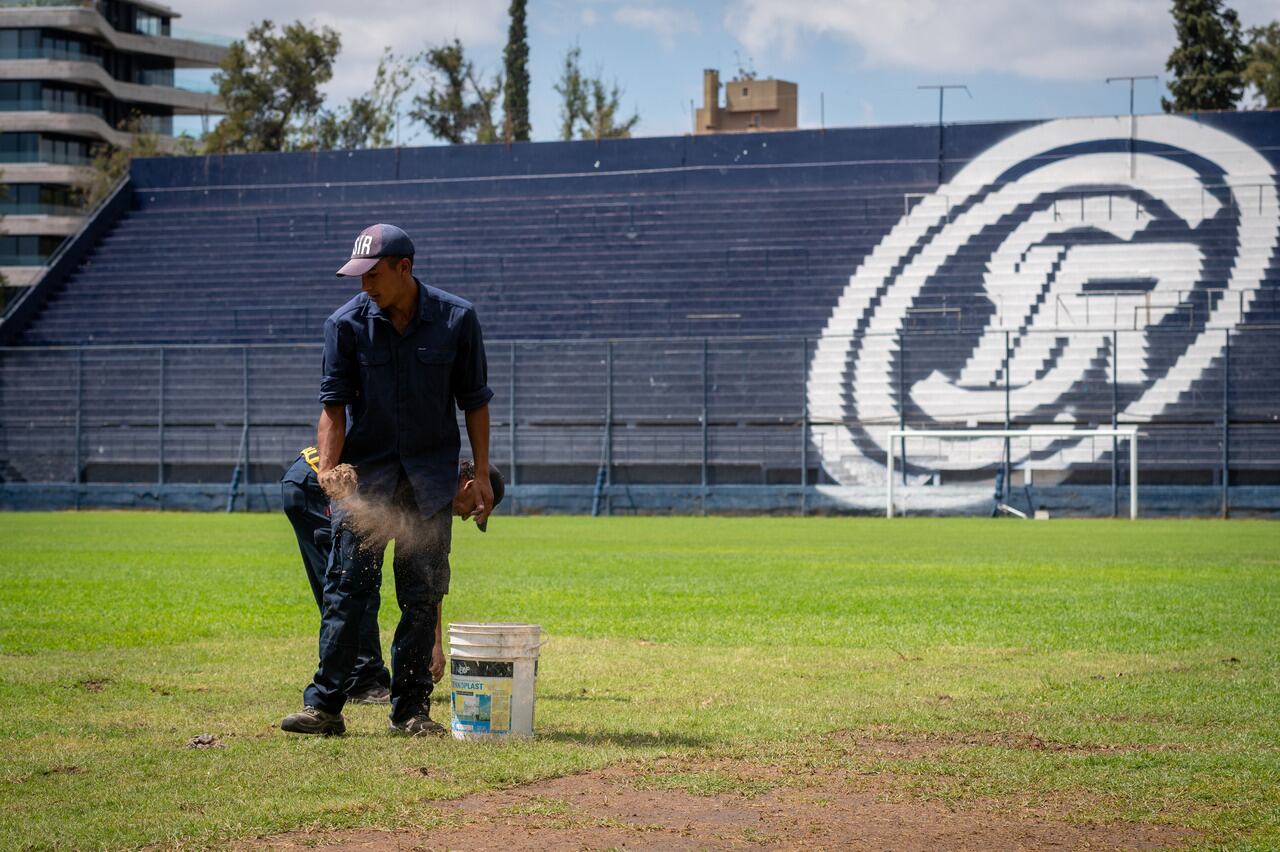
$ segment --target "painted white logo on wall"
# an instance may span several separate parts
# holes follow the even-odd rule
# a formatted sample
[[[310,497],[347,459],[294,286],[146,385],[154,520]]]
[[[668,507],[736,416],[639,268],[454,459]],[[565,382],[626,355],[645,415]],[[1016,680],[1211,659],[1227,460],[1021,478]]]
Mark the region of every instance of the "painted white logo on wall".
[[[1145,421],[1167,410],[1205,372],[1224,347],[1224,328],[1234,328],[1247,313],[1274,258],[1280,221],[1273,167],[1257,151],[1230,135],[1187,119],[1158,117],[1059,120],[1023,130],[983,152],[935,193],[922,196],[852,274],[814,352],[807,389],[814,442],[828,473],[842,485],[883,483],[886,435],[902,415],[918,428],[1003,422],[1007,399],[1011,416],[1072,422],[1110,421],[1112,332],[1120,332],[1115,378],[1123,422]],[[903,353],[900,335],[922,321],[937,329],[958,326],[955,304],[967,302],[989,316],[980,332],[910,338]],[[1003,441],[970,441],[961,457],[938,456],[927,461],[933,470],[972,468],[975,459],[998,460]],[[1033,458],[1041,466],[1068,466],[1081,450],[1074,441],[1045,442]],[[1106,409],[1086,412],[1088,395],[1104,391]],[[1012,463],[1021,464],[1031,450],[1014,446]]]

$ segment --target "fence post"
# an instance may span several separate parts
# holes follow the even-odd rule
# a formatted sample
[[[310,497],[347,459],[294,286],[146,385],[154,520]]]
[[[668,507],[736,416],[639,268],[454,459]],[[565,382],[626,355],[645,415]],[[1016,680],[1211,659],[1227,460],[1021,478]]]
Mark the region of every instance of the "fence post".
[[[79,511],[81,504],[82,462],[82,424],[83,390],[84,352],[83,348],[77,348],[76,373],[76,392],[74,430],[74,443],[73,462],[74,466],[73,479],[75,493],[74,502],[75,509]]]
[[[613,436],[613,397],[614,393],[613,370],[613,340],[606,342],[606,386],[605,461],[605,512],[607,516],[612,514],[612,500]]]
[[[808,337],[801,337],[801,424],[800,447],[800,514],[803,518],[807,513],[807,485],[809,412],[807,400],[808,360]]]
[[[1118,428],[1118,330],[1113,329],[1111,352],[1111,377],[1112,407],[1111,426],[1113,430]],[[1119,437],[1114,435],[1112,439],[1111,470],[1112,507],[1112,518],[1118,517],[1119,484]]]
[[[1230,329],[1224,329],[1223,372],[1223,388],[1221,406],[1221,434],[1222,456],[1221,483],[1221,518],[1229,518],[1229,478],[1230,474],[1229,437],[1229,415],[1230,367]]]
[[[1011,428],[1011,348],[1010,331],[1004,331],[1004,428],[1007,432]],[[1011,490],[1010,476],[1011,472],[1011,439],[1007,434],[1004,439],[1003,456],[1003,475],[1002,484],[1003,490],[1000,496],[1001,502],[1008,503]]]
[[[701,492],[701,513],[706,516],[709,484],[709,339],[704,336],[702,340],[702,366],[701,370],[702,386],[701,435],[701,459],[700,470]]]
[[[509,358],[509,418],[510,470],[509,474],[511,483],[514,487],[519,482],[518,467],[516,414],[517,410],[516,351],[516,343],[513,339],[510,345]],[[514,497],[508,510],[514,514],[516,509]]]
[[[246,513],[250,509],[252,474],[252,464],[250,410],[251,387],[250,382],[250,356],[249,347],[245,345],[242,349],[243,371],[243,398],[244,412],[243,416],[244,444],[244,468],[243,481],[245,498],[244,503]]]
[[[166,401],[165,396],[166,374],[166,363],[165,350],[162,346],[158,351],[158,427],[157,474],[158,498],[160,509],[164,509],[164,491],[165,479]]]
[[[907,361],[907,335],[903,330],[899,335],[898,405],[899,413],[898,431],[905,431],[905,410],[906,406],[905,387],[905,376]],[[907,459],[906,455],[905,434],[900,439],[900,453],[902,461],[902,477],[903,485],[907,485]],[[892,458],[892,448],[890,448],[890,455]]]

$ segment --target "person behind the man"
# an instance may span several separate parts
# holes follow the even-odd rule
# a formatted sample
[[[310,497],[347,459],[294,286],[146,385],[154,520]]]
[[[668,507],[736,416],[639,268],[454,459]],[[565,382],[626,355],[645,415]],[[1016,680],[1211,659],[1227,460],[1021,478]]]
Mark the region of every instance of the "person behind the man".
[[[331,551],[331,509],[329,500],[317,481],[319,451],[314,447],[305,447],[281,479],[282,505],[295,533],[308,580],[318,607],[323,614],[323,590],[326,568]],[[344,686],[348,701],[359,704],[388,704],[390,696],[390,674],[383,663],[377,618],[381,595],[376,591],[370,595],[370,601],[359,635],[360,646],[353,676]],[[474,515],[477,489],[474,484],[474,463],[468,460],[461,462],[453,506],[453,515],[466,519]],[[438,683],[443,675],[445,662],[442,640],[442,607],[439,607],[431,663],[432,680]],[[498,465],[490,464],[490,478],[494,508],[501,504],[505,486]]]
[[[401,617],[393,639],[390,730],[406,734],[444,734],[444,728],[429,718],[429,698],[433,687],[430,665],[440,602],[449,589],[451,524],[461,444],[453,404],[463,411],[475,467],[475,520],[484,526],[493,507],[488,458],[489,429],[487,369],[480,325],[470,302],[421,282],[413,275],[414,245],[398,227],[378,223],[357,236],[349,261],[336,274],[361,278],[362,291],[325,321],[323,371],[319,401],[324,405],[318,426],[319,482],[328,491],[340,479],[333,469],[343,462],[358,472],[358,493],[365,501],[384,501],[417,520],[408,548],[398,541],[392,565]],[[342,688],[352,675],[359,652],[359,633],[373,593],[381,585],[381,542],[360,541],[345,522],[339,504],[333,516],[333,553],[326,572],[318,670],[304,694],[304,709],[283,719],[281,729],[298,734],[340,734],[346,730],[341,711],[347,696]]]
[[[281,494],[284,511],[293,528],[308,580],[318,608],[323,614],[323,593],[326,568],[331,550],[331,510],[329,501],[318,483],[319,453],[313,446],[302,450],[281,479]],[[382,658],[378,619],[380,604],[380,591],[372,590],[358,634],[358,653],[351,677],[342,686],[349,701],[358,704],[389,704],[391,678]]]

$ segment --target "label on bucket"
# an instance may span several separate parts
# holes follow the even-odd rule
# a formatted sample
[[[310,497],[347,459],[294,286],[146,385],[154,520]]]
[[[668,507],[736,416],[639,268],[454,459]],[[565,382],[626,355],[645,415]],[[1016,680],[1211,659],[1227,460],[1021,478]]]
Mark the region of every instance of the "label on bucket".
[[[451,662],[451,687],[452,725],[454,730],[467,733],[506,734],[511,728],[511,704],[513,662],[469,660],[454,658]]]

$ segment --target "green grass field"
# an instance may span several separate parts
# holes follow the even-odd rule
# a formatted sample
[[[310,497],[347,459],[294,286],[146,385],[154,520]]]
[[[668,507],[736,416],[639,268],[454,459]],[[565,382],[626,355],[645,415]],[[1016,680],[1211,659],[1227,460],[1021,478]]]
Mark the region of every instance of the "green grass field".
[[[453,592],[446,600],[445,620],[538,621],[551,635],[540,666],[536,739],[502,744],[407,740],[385,734],[385,708],[349,707],[346,738],[314,739],[283,735],[273,725],[295,708],[314,667],[317,619],[290,531],[282,515],[0,514],[0,848],[212,845],[305,827],[430,827],[440,816],[432,800],[669,753],[821,767],[860,758],[830,749],[832,732],[905,738],[958,733],[953,746],[893,764],[905,796],[1068,802],[1071,819],[1170,823],[1195,829],[1201,847],[1280,848],[1280,525],[1265,522],[896,520],[863,519],[497,518],[486,537],[469,528],[455,533]],[[224,739],[225,749],[187,749],[189,738],[208,731]],[[397,610],[389,586],[382,611],[385,644]],[[1018,748],[1019,736],[1080,748]],[[710,772],[688,785],[733,783]],[[432,715],[448,718],[441,689]]]

